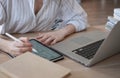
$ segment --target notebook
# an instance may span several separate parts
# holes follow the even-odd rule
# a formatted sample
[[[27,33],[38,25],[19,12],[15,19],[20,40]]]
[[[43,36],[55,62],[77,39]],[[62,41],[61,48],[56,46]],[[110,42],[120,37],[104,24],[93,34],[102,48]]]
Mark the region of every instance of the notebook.
[[[23,54],[11,60],[0,65],[0,78],[62,78],[70,73],[70,69],[66,68],[62,66],[47,60],[32,53],[28,53],[30,52]]]
[[[51,47],[54,47],[52,48],[59,50],[57,51],[63,52],[61,53],[76,61],[86,66],[91,66],[101,61],[102,60],[107,58],[111,56],[120,52],[120,46],[119,48],[120,44],[119,42],[120,38],[120,21],[119,21],[112,30],[109,34],[110,35],[106,35],[105,32],[99,31],[100,30],[91,31],[87,33],[81,34],[76,37],[72,38],[62,42],[63,43],[59,43]]]

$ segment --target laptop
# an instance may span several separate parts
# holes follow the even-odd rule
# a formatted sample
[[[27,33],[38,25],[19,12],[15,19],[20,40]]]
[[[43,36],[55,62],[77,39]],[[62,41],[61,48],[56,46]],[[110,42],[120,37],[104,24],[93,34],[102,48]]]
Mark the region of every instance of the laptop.
[[[79,35],[76,37],[68,39],[53,46],[52,47],[56,49],[61,52],[61,53],[78,62],[86,66],[91,66],[99,62],[104,59],[108,58],[109,57],[120,52],[120,46],[119,48],[120,44],[119,42],[120,40],[120,22],[118,22],[112,30],[111,30],[109,34],[107,34],[104,32],[96,30],[97,31],[91,31],[87,33],[88,32]]]

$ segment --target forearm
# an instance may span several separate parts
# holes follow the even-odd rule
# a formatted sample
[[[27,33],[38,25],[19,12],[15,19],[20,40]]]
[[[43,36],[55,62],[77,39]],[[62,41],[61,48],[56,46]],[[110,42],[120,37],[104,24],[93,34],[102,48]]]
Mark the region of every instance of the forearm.
[[[75,32],[76,32],[75,26],[71,24],[69,24],[63,28],[58,31],[62,32],[60,33],[64,35],[64,37],[65,37]]]

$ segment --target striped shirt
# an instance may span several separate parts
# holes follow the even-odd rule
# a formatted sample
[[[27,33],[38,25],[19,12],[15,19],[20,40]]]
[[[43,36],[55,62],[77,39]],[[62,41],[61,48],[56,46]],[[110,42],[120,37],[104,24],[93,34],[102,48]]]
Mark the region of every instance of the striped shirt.
[[[76,30],[76,32],[85,29],[87,25],[87,15],[85,11],[82,8],[76,1],[77,0],[43,0],[43,5],[42,7],[36,15],[35,16],[34,9],[34,4],[35,0],[0,0],[0,25],[1,29],[0,33],[3,34],[6,32],[11,33],[24,33],[28,32],[43,31],[48,31],[52,29],[59,29],[63,27],[67,26],[67,24],[73,24],[75,26]]]

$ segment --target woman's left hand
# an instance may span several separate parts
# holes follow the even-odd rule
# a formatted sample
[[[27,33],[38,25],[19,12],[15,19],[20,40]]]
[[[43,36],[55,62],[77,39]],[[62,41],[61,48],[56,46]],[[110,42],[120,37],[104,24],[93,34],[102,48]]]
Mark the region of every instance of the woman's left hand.
[[[45,32],[39,33],[39,34],[37,38],[37,40],[41,42],[46,45],[52,45],[64,39],[65,37],[65,35],[62,31],[58,30],[56,31]]]

